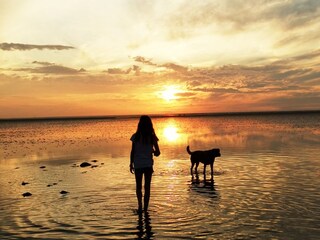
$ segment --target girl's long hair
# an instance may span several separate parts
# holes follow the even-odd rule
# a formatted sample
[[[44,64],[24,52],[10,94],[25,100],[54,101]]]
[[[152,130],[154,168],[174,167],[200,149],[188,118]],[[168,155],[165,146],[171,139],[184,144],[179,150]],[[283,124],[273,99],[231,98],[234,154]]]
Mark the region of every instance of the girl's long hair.
[[[153,126],[152,121],[150,117],[146,115],[142,115],[140,118],[137,129],[136,134],[136,141],[139,141],[145,144],[152,144],[156,136]]]

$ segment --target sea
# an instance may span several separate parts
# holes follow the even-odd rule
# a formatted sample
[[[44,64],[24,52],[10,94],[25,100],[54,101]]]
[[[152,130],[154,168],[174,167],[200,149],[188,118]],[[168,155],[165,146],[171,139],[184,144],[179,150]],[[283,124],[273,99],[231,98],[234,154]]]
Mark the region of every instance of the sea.
[[[159,140],[161,155],[154,158],[154,170],[152,181],[149,212],[137,212],[137,201],[135,193],[135,177],[129,170],[131,144],[130,137],[136,131],[139,118],[131,117],[86,118],[13,120],[0,121],[0,239],[217,239],[221,240],[226,239],[320,239],[320,111],[306,112],[181,115],[171,116],[153,116],[152,121]],[[215,158],[213,181],[210,180],[210,167],[207,167],[207,180],[203,176],[203,164],[198,165],[198,179],[192,178],[190,156],[185,149],[188,145],[192,151],[219,148],[222,156]],[[80,167],[83,162],[91,163],[89,167]]]

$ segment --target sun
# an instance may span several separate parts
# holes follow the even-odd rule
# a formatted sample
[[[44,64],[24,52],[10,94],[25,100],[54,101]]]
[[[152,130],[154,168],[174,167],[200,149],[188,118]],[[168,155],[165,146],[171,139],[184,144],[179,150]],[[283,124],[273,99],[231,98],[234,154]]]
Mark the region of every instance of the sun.
[[[167,88],[161,92],[161,96],[164,100],[169,101],[176,99],[177,99],[176,93],[177,94],[179,92],[176,87],[172,86],[167,86],[169,87],[165,87]]]

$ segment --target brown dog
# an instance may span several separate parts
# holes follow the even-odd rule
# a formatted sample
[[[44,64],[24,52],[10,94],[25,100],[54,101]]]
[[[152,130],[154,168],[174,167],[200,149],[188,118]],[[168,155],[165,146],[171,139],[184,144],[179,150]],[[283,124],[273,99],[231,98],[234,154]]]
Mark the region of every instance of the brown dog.
[[[200,162],[204,164],[204,168],[203,172],[204,176],[204,181],[206,181],[206,165],[209,165],[210,163],[211,171],[211,180],[213,180],[213,166],[215,159],[215,157],[219,157],[221,156],[220,151],[220,149],[214,149],[203,151],[197,151],[191,152],[189,146],[187,146],[187,151],[191,156],[190,155],[191,165],[191,169],[190,169],[192,177],[193,177],[193,168],[195,164],[195,172],[198,176],[197,169]]]

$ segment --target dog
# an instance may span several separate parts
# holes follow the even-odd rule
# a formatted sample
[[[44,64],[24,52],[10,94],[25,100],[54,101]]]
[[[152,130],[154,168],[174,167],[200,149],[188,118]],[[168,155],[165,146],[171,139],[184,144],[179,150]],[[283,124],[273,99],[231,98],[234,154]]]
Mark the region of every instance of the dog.
[[[211,180],[213,180],[213,165],[216,157],[220,157],[221,156],[220,151],[218,148],[204,151],[193,151],[195,152],[190,151],[190,149],[188,145],[186,149],[191,156],[190,155],[191,164],[191,168],[190,168],[192,179],[193,177],[193,168],[195,164],[195,170],[196,176],[198,176],[197,169],[200,162],[204,164],[204,168],[203,172],[204,176],[204,181],[206,181],[206,166],[210,164],[211,170]]]

